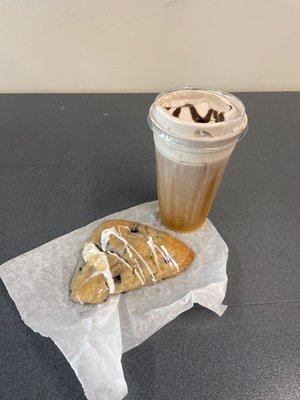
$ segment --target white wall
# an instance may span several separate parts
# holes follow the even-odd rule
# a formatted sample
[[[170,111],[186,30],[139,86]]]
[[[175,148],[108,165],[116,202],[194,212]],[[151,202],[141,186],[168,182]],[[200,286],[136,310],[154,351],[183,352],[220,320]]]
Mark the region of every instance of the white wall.
[[[0,92],[127,92],[154,91],[180,84],[206,85],[231,90],[300,90],[300,0],[62,0],[0,0]]]

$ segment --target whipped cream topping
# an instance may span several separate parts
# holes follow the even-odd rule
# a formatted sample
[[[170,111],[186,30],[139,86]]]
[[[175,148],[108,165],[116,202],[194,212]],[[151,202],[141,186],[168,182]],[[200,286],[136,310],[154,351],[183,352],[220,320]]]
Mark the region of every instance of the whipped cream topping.
[[[208,141],[224,139],[237,136],[244,130],[247,125],[247,118],[244,107],[241,101],[231,94],[213,90],[196,88],[180,88],[164,92],[157,97],[151,107],[149,114],[150,126],[155,129],[185,139],[200,140],[204,140]]]
[[[226,121],[235,116],[236,112],[236,106],[225,97],[223,98],[218,95],[203,91],[177,91],[163,97],[159,103],[158,101],[158,106],[164,109],[168,114],[181,120],[193,123],[210,124],[220,123],[221,122]]]

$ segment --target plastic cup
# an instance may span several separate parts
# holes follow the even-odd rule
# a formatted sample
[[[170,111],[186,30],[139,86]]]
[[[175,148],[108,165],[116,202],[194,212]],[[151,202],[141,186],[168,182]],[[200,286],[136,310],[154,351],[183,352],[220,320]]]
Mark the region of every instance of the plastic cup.
[[[228,93],[214,90],[195,87],[179,87],[162,92],[156,98],[149,111],[148,120],[149,125],[153,132],[156,156],[157,185],[160,217],[163,223],[169,228],[176,231],[187,232],[193,231],[201,227],[207,218],[229,159],[239,139],[245,134],[247,127],[247,118],[243,103],[236,97]],[[185,102],[189,102],[191,98],[206,95],[214,102],[214,95],[219,103],[224,101],[231,112],[230,118],[217,122],[202,123],[191,121],[184,121],[168,113],[173,97],[177,98],[177,105]],[[162,104],[169,104],[169,107],[163,107]]]

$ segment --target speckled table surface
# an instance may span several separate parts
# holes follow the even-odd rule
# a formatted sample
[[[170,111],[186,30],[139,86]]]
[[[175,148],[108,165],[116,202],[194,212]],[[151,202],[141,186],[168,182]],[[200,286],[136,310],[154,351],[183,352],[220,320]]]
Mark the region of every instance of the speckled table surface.
[[[181,315],[141,345],[125,354],[122,361],[129,389],[128,400],[196,399],[211,400],[297,400],[300,395],[296,362],[299,357],[299,347],[296,336],[299,331],[299,230],[296,222],[299,217],[299,119],[300,93],[238,93],[246,107],[250,121],[248,133],[235,150],[222,183],[210,217],[230,248],[228,267],[229,284],[225,303],[230,306],[222,318],[198,306]],[[151,134],[146,124],[146,115],[154,94],[114,94],[72,95],[47,94],[43,95],[0,95],[0,263],[108,214],[156,198],[154,152]],[[51,340],[32,332],[22,321],[2,282],[0,280],[0,400],[35,400],[85,399],[82,388],[70,366]]]

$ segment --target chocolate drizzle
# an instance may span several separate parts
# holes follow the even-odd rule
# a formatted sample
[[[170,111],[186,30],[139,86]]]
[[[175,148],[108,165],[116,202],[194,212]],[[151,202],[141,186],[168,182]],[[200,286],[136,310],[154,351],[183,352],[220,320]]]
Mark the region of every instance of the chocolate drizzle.
[[[178,117],[180,113],[182,108],[189,108],[193,121],[197,123],[207,123],[211,121],[211,120],[213,116],[214,121],[217,122],[221,122],[225,121],[224,112],[222,112],[218,113],[218,111],[214,109],[210,108],[207,112],[205,116],[203,117],[199,114],[195,106],[188,103],[180,107],[175,108],[175,109],[172,113],[173,117]],[[170,110],[172,108],[170,107],[165,107],[166,110]],[[232,108],[230,105],[230,109]]]
[[[218,119],[218,114],[216,110],[214,110],[213,113],[213,117],[215,121]]]
[[[224,116],[224,112],[222,112],[218,114],[219,119],[220,120],[216,122],[220,122],[219,121],[221,122],[225,120]]]
[[[177,107],[173,112],[172,114],[174,117],[178,117],[181,111],[181,107]]]

